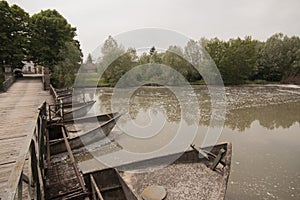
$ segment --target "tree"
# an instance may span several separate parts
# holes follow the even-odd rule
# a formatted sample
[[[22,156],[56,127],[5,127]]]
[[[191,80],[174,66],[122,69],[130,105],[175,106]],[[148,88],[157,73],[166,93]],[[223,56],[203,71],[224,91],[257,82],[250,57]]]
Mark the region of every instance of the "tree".
[[[149,62],[151,63],[155,63],[159,64],[157,63],[162,63],[162,54],[157,52],[156,48],[154,46],[150,49],[149,54]]]
[[[284,56],[285,52],[283,40],[284,35],[281,33],[272,36],[268,39],[262,48],[259,53],[259,58],[257,61],[258,68],[257,77],[269,81],[280,81],[282,78],[282,67],[285,66],[284,61],[285,63]]]
[[[188,62],[186,67],[187,69],[187,73],[186,77],[188,81],[194,81],[202,79],[201,75],[199,73],[203,59],[203,51],[201,45],[197,41],[193,40],[189,40],[187,44],[184,49],[184,56]]]
[[[16,5],[9,6],[6,1],[0,1],[0,65],[8,64],[14,67],[22,67],[22,61],[26,59],[27,55],[28,41],[29,41],[28,34],[28,28],[29,14],[23,10],[23,9]]]
[[[202,45],[203,43],[206,50],[214,61],[217,66],[220,66],[220,62],[224,55],[227,48],[227,43],[218,39],[219,38],[214,38],[212,39],[205,42],[204,43],[202,39]]]
[[[121,49],[118,44],[116,40],[111,36],[109,35],[108,39],[106,39],[102,47],[101,48],[101,53],[104,55],[102,56],[108,55],[115,51],[119,49]]]
[[[31,40],[30,47],[30,51],[31,59],[37,64],[49,67],[53,71],[56,64],[62,59],[60,56],[60,50],[65,47],[65,43],[74,41],[76,28],[72,27],[67,21],[64,17],[55,10],[49,10],[49,9],[36,14],[35,14],[30,18]]]
[[[93,63],[92,57],[90,53],[89,52],[86,62],[86,64],[90,64]]]
[[[251,37],[247,37],[243,40],[239,38],[235,39],[231,39],[227,42],[221,41],[217,38],[213,39],[207,43],[205,48],[212,58],[217,66],[222,76],[222,78],[225,84],[239,84],[243,83],[248,80],[252,73],[255,68],[257,57],[258,52],[257,47],[258,41],[254,40],[253,41]]]
[[[189,69],[189,68],[187,67],[191,65],[186,61],[184,57],[182,48],[179,47],[175,45],[173,46],[169,46],[168,50],[164,53],[162,59],[162,63],[173,68],[174,69],[178,72],[185,77],[187,77]]]
[[[80,63],[82,59],[82,54],[80,48],[79,42],[75,41],[70,41],[72,42],[66,42],[64,46],[60,50],[59,54],[58,55],[60,61],[55,65],[54,70],[54,71],[51,76],[52,82],[55,87],[59,88],[64,87],[68,87],[72,86],[75,80],[75,75],[80,67]]]
[[[109,36],[107,40],[104,43],[104,44],[101,49],[102,57],[99,64],[98,63],[100,70],[98,71],[101,71],[105,69],[103,76],[105,81],[111,85],[111,86],[115,85],[122,76],[123,75],[133,67],[138,64],[137,61],[137,57],[136,50],[132,48],[130,48],[126,51],[120,44],[119,46],[117,42],[113,37]]]
[[[258,69],[257,72],[257,77],[269,81],[285,81],[291,77],[298,76],[300,75],[300,38],[295,36],[291,37],[286,36],[281,33],[277,33],[269,38],[264,44],[259,52],[259,56],[257,62]],[[300,77],[297,78],[300,79]]]

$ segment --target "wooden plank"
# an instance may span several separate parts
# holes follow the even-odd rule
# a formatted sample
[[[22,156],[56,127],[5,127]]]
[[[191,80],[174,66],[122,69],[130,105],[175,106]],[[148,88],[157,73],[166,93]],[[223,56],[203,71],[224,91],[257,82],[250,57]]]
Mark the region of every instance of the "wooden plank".
[[[52,102],[52,98],[48,91],[43,91],[43,85],[40,79],[25,79],[18,80],[13,84],[7,92],[0,94],[0,155],[1,159],[0,168],[0,196],[3,200],[6,195],[4,191],[12,191],[7,187],[16,187],[11,184],[16,185],[18,184],[18,180],[12,180],[8,182],[11,172],[13,173],[17,170],[22,169],[22,164],[24,167],[24,162],[27,158],[26,153],[20,153],[21,149],[26,149],[28,145],[24,145],[32,133],[36,118],[35,117],[38,111],[38,107],[42,102],[46,100],[50,103]],[[23,191],[23,197],[24,195],[24,189]]]
[[[75,160],[74,156],[72,152],[72,150],[68,141],[64,127],[62,127],[62,132],[64,139],[65,143],[68,153],[69,156],[75,172],[81,186],[84,192],[88,191],[87,190],[85,186],[85,184],[82,176],[81,175],[77,166],[77,164]]]
[[[25,161],[29,148],[30,147],[34,131],[32,131],[32,133],[28,135],[26,139],[23,147],[21,150],[15,165],[14,166],[10,175],[7,186],[7,195],[5,199],[14,199],[15,193],[16,195],[16,190],[18,186],[22,171]],[[35,126],[34,127],[35,129]]]
[[[95,190],[97,195],[100,200],[104,200],[104,199],[97,184],[96,183],[96,182],[93,176],[91,174],[90,177],[92,185],[92,189]]]

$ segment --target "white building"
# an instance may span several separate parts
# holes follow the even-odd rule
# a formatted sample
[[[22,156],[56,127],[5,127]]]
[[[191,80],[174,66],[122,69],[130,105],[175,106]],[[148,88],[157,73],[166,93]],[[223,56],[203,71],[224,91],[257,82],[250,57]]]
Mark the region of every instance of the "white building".
[[[33,63],[30,61],[31,62],[24,61],[22,62],[24,65],[22,69],[23,73],[37,73],[37,70]]]

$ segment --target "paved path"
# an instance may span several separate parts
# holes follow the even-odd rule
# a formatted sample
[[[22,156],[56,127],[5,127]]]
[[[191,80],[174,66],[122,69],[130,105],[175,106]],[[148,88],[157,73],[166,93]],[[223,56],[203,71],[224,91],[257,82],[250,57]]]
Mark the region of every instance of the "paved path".
[[[43,91],[43,86],[40,78],[26,77],[25,78],[18,80],[10,87],[8,91],[4,93],[0,93],[0,200],[3,196],[4,192],[10,173],[15,161],[19,154],[20,150],[27,135],[32,131],[32,127],[35,122],[36,113],[39,106],[43,101],[51,102],[51,97],[48,91]]]

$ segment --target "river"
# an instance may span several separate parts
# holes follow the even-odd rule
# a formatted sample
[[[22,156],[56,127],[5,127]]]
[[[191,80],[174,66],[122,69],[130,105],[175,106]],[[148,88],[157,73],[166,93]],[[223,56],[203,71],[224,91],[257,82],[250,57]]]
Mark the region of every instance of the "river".
[[[211,127],[210,117],[213,112],[211,101],[212,97],[205,86],[196,86],[187,88],[142,87],[134,90],[128,101],[118,97],[115,104],[111,105],[112,96],[115,91],[111,88],[98,88],[94,94],[88,96],[98,101],[91,112],[102,114],[117,110],[123,112],[127,112],[118,124],[120,131],[116,131],[116,135],[113,139],[117,146],[131,152],[140,153],[156,151],[170,144],[177,135],[175,134],[179,129],[186,134],[194,131],[193,140],[187,139],[185,143],[189,142],[201,146],[209,128],[217,128],[222,131],[217,142],[230,141],[233,145],[232,167],[226,196],[227,200],[268,199],[300,200],[300,128],[300,87],[291,85],[247,85],[248,86],[225,87],[226,99],[226,113],[223,117],[225,123],[217,127]],[[199,109],[190,109],[191,105],[198,105]],[[128,89],[128,94],[134,89]],[[92,147],[91,151],[98,151]],[[128,119],[133,118],[133,123]],[[178,94],[182,97],[178,100]]]

